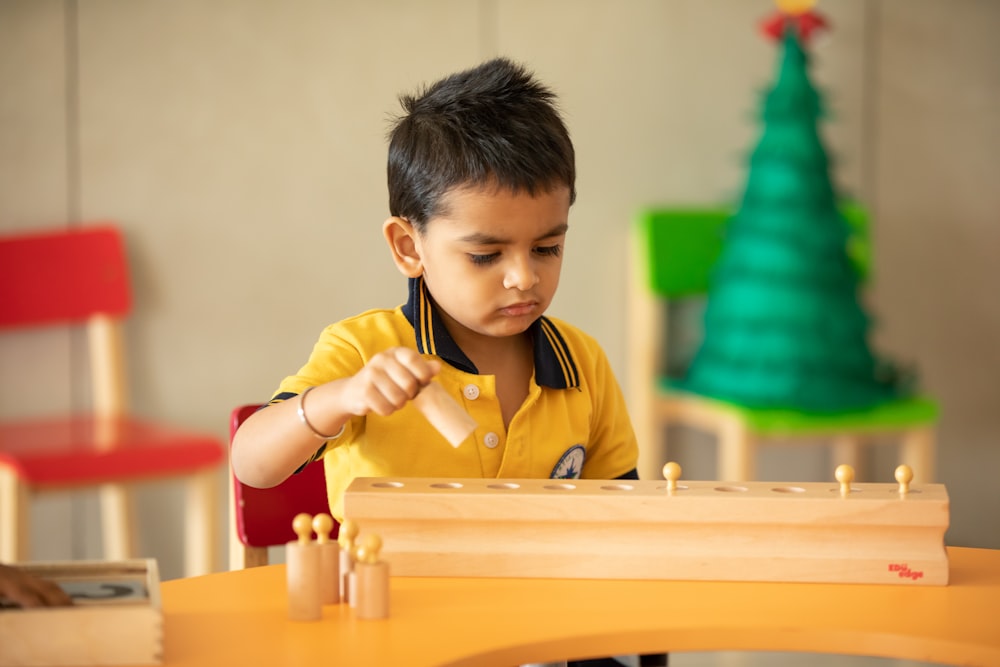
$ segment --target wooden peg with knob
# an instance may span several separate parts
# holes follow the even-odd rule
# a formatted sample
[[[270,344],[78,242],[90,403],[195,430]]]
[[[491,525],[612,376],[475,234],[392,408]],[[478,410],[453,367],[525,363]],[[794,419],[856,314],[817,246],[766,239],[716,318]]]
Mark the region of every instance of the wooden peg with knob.
[[[378,558],[383,542],[377,534],[367,534],[359,547],[355,566],[356,596],[355,613],[359,619],[379,619],[389,617],[389,565]]]
[[[298,539],[286,543],[286,577],[289,619],[296,621],[311,621],[320,620],[322,613],[322,605],[320,591],[320,552],[317,544],[312,541],[313,519],[309,514],[301,513],[294,517],[292,525]]]
[[[908,494],[910,490],[910,484],[913,479],[913,470],[907,465],[903,464],[898,466],[895,470],[894,476],[899,485],[898,491],[901,496],[904,496]]]
[[[673,494],[678,488],[678,480],[680,479],[682,472],[681,466],[677,463],[672,461],[665,464],[662,469],[663,475],[667,483],[666,489],[668,494]]]
[[[854,480],[855,476],[854,468],[850,465],[842,464],[837,467],[835,471],[835,478],[840,484],[839,490],[842,497],[848,496],[851,492],[851,484]]]
[[[349,578],[353,567],[355,543],[358,533],[358,526],[354,521],[346,520],[341,524],[338,538],[339,548],[339,565],[340,601],[345,602],[350,602],[349,589]]]
[[[340,593],[340,548],[338,542],[331,540],[330,536],[334,526],[334,522],[331,516],[325,513],[321,513],[312,518],[312,527],[317,537],[316,543],[320,554],[320,575],[319,584],[322,604],[334,604],[339,603],[341,598]]]

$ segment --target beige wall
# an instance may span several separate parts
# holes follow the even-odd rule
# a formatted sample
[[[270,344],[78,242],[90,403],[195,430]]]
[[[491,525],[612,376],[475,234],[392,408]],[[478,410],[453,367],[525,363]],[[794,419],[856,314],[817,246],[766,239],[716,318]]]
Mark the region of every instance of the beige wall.
[[[618,372],[624,373],[625,234],[631,213],[644,203],[720,202],[740,194],[745,157],[756,135],[756,95],[774,72],[774,47],[758,35],[754,24],[774,6],[765,0],[440,0],[383,2],[232,0],[0,0],[0,232],[111,217],[127,231],[137,288],[137,308],[128,330],[135,408],[226,435],[228,411],[237,404],[265,400],[280,378],[302,363],[322,325],[369,307],[394,305],[404,299],[404,283],[389,261],[378,230],[385,215],[384,134],[398,93],[494,54],[507,54],[527,63],[557,90],[578,149],[579,191],[562,285],[552,312],[579,324],[601,340]],[[1000,4],[987,0],[843,0],[822,4],[835,28],[816,50],[814,72],[836,117],[826,130],[841,186],[867,200],[875,215],[877,273],[872,303],[879,322],[878,345],[919,365],[927,388],[944,403],[938,475],[953,497],[951,544],[1000,548],[1000,345],[1000,309],[994,294],[1000,263],[1000,40]],[[0,339],[0,417],[81,403],[79,340],[23,333]],[[35,504],[35,558],[99,557],[94,499],[84,496],[57,496]],[[178,490],[165,483],[142,495],[142,552],[159,558],[165,577],[180,574]],[[784,449],[767,452],[761,474],[785,480],[828,467],[824,458],[800,464]],[[25,347],[46,353],[42,366],[25,363]],[[54,393],[34,381],[41,374],[63,380]]]

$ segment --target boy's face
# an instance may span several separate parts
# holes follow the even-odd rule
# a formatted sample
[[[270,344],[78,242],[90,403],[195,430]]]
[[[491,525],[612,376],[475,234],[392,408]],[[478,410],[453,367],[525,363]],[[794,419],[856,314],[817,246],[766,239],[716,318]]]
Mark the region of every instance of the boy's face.
[[[520,334],[548,308],[558,286],[568,222],[570,195],[568,187],[561,187],[533,196],[504,189],[458,189],[446,195],[444,214],[429,220],[422,234],[416,234],[414,240],[426,285],[439,308],[443,310],[452,335],[460,345],[479,336],[506,337]]]

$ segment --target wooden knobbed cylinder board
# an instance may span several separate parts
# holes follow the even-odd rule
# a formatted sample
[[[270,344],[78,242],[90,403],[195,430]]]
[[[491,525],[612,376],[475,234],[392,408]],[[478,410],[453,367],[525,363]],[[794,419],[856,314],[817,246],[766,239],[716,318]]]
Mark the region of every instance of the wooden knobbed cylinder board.
[[[949,499],[943,484],[912,485],[906,494],[895,484],[859,483],[844,494],[839,483],[804,483],[683,481],[669,494],[666,481],[383,478],[357,478],[345,493],[345,516],[383,537],[383,559],[390,564],[394,576],[447,576],[705,580],[943,585],[948,583],[948,563],[943,538],[949,523]]]

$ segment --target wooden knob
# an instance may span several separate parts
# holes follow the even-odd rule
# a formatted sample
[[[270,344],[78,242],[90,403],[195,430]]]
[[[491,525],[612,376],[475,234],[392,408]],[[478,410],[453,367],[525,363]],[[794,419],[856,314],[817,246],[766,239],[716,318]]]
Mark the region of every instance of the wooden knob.
[[[292,525],[294,531],[298,537],[298,544],[307,544],[311,541],[312,533],[312,527],[313,517],[306,513],[300,513],[295,516],[293,520]]]
[[[317,542],[321,544],[326,544],[330,542],[330,535],[333,529],[334,523],[332,518],[329,514],[321,513],[313,517],[312,522],[312,527],[317,536]]]
[[[373,564],[378,562],[378,558],[382,545],[382,539],[376,534],[368,534],[364,539],[362,544],[359,548],[357,554],[357,560],[364,563]]]
[[[667,491],[670,492],[676,491],[677,487],[677,483],[681,476],[682,472],[681,466],[677,463],[672,461],[665,464],[662,471],[664,477],[667,481]]]
[[[852,466],[844,464],[837,466],[835,473],[835,478],[840,484],[840,494],[846,496],[851,492],[851,484],[853,481],[855,476],[855,472]]]
[[[909,486],[913,478],[913,470],[908,466],[904,464],[898,466],[895,470],[894,476],[899,485],[899,493],[903,495],[907,494],[909,491]]]
[[[354,542],[359,532],[357,524],[351,520],[345,520],[341,525],[338,540],[341,547],[349,551],[353,549]]]

